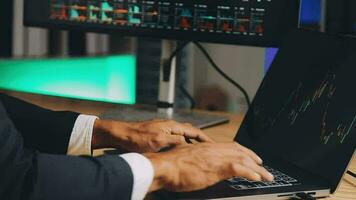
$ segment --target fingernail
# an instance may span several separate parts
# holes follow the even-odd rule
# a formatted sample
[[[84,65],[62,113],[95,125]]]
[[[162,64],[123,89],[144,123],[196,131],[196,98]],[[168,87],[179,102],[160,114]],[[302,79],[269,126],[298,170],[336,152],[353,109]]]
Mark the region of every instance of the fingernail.
[[[259,163],[262,164],[263,162],[263,160],[258,156],[257,156]]]

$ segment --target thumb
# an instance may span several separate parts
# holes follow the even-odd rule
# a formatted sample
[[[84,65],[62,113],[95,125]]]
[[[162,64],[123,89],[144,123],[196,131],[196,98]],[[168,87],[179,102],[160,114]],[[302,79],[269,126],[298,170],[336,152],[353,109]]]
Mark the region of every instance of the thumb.
[[[169,135],[166,139],[164,146],[165,147],[163,147],[158,151],[160,152],[164,152],[168,151],[177,146],[187,144],[185,140],[184,136],[174,135]]]
[[[169,135],[167,138],[167,144],[170,146],[174,146],[178,145],[187,144],[184,136],[178,135]]]

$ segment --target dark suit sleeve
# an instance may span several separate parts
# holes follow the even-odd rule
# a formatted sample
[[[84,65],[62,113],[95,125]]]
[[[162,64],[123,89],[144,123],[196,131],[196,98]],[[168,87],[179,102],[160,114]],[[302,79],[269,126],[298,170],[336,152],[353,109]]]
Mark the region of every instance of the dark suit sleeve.
[[[26,102],[0,93],[0,102],[2,102],[9,117],[12,121],[16,128],[23,135],[25,147],[45,153],[58,154],[66,154],[69,142],[69,141],[74,124],[79,114],[72,112],[57,112],[45,109]]]
[[[73,157],[62,155],[54,155],[42,154],[35,151],[24,148],[22,135],[15,128],[2,107],[0,101],[0,170],[1,174],[0,179],[0,199],[19,200],[17,199],[33,200],[37,199],[46,200],[76,200],[80,199],[91,200],[103,199],[107,200],[130,199],[132,190],[133,180],[133,176],[129,165],[121,158],[117,156],[106,156],[97,158],[81,157]]]

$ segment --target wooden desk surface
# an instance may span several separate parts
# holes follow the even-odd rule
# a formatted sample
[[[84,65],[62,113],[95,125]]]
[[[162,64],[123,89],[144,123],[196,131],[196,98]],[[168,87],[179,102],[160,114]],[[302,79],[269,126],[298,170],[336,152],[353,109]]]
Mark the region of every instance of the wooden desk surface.
[[[83,101],[63,99],[61,98],[41,96],[16,93],[10,94],[21,98],[33,103],[50,109],[57,110],[69,110],[87,114],[98,115],[108,110],[117,107],[113,104]],[[222,142],[227,142],[232,141],[241,123],[242,119],[241,115],[227,114],[222,113],[220,115],[229,116],[231,120],[230,123],[210,128],[204,130],[208,135],[217,141]],[[349,175],[345,175],[342,180],[342,182],[337,192],[330,197],[324,200],[347,200],[356,199],[356,180]],[[356,158],[355,156],[349,168],[351,171],[356,172]]]

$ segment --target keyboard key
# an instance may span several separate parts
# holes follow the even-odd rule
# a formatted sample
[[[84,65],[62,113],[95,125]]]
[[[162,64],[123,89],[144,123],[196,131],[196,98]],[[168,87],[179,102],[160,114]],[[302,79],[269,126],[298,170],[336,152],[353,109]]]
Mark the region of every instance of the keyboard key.
[[[273,182],[255,181],[250,181],[244,178],[239,177],[235,177],[227,180],[230,184],[231,187],[237,190],[255,189],[264,188],[274,187],[291,186],[299,183],[298,182],[297,180],[281,172],[271,168],[272,167],[265,166],[265,167],[269,172],[273,174],[275,178]]]

